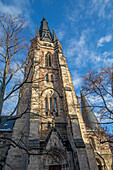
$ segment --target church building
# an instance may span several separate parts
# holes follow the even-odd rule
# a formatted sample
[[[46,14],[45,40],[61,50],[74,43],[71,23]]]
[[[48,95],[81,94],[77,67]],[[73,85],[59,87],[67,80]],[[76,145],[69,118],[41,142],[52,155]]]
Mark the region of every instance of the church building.
[[[25,69],[24,84],[20,90],[20,102],[17,113],[18,118],[15,122],[12,131],[10,146],[4,152],[4,162],[2,162],[2,170],[112,170],[112,154],[107,142],[102,144],[101,145],[100,140],[106,140],[106,135],[89,105],[83,93],[81,91],[81,105],[79,105],[78,97],[75,93],[70,71],[68,69],[66,59],[63,53],[62,47],[53,29],[53,33],[51,33],[45,17],[44,15],[40,28],[38,26],[34,39],[31,40],[31,45],[28,57],[28,64]],[[0,129],[0,135],[3,135],[7,132]]]

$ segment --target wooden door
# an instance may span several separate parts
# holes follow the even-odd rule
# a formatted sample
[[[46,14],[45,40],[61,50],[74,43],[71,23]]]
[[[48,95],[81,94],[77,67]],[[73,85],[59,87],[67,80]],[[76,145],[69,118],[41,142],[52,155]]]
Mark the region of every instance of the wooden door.
[[[59,165],[51,165],[53,166],[49,166],[49,170],[61,170],[61,166]]]

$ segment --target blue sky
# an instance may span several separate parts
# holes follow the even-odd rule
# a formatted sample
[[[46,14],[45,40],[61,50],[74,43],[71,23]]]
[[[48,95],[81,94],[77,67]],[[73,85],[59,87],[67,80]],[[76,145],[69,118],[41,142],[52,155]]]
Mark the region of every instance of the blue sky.
[[[113,4],[113,0],[9,0],[0,0],[0,9],[1,13],[8,13],[14,15],[12,16],[16,16],[21,13],[26,19],[31,31],[32,38],[34,38],[37,27],[40,23],[43,17],[43,14],[45,14],[46,19],[48,22],[50,30],[54,29],[59,40],[63,46],[64,55],[67,59],[68,66],[71,73],[75,89],[75,91],[79,96],[79,91],[82,83],[81,76],[90,69],[98,70],[101,66],[105,66],[110,65],[113,61]]]

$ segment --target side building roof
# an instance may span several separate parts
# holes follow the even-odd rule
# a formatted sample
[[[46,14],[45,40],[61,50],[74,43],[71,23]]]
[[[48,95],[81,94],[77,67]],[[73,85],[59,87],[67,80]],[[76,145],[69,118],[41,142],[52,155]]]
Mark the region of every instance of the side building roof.
[[[14,124],[15,120],[7,120],[8,116],[1,116],[0,121],[0,131],[12,131],[13,129]],[[1,124],[4,120],[5,122],[2,124]],[[8,121],[5,121],[6,120]]]

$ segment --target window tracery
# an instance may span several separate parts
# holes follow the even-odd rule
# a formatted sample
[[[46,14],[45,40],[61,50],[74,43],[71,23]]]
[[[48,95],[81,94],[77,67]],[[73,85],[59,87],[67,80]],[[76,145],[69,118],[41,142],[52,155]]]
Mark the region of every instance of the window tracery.
[[[52,97],[49,98],[49,99],[48,101],[46,96],[45,101],[45,112],[47,116],[49,112],[52,116],[53,115],[58,116],[57,101],[57,99]],[[49,103],[47,102],[49,101]]]

